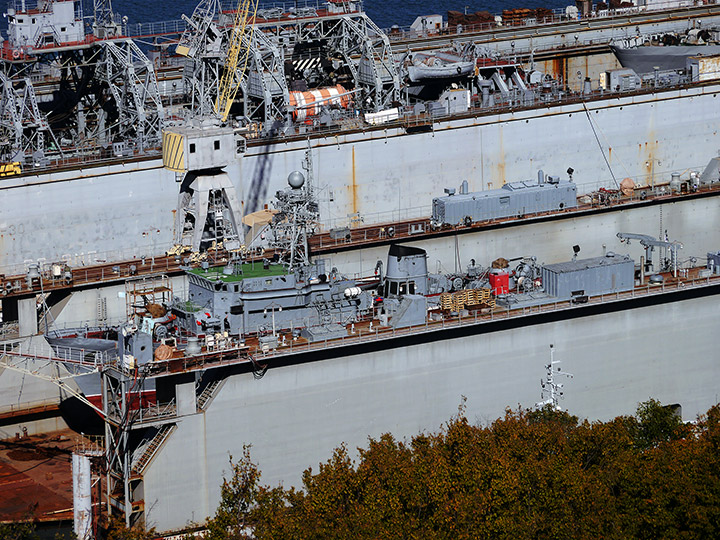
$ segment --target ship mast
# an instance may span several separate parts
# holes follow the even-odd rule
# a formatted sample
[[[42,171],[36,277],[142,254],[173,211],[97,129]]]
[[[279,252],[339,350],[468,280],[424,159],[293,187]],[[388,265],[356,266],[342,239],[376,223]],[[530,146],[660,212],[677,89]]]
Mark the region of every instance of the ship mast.
[[[550,343],[550,362],[545,365],[546,371],[546,378],[541,381],[541,401],[535,404],[536,408],[541,409],[549,405],[553,410],[558,411],[562,410],[559,404],[559,400],[564,398],[563,384],[556,382],[556,376],[564,376],[569,378],[573,378],[572,374],[561,371],[561,367],[553,368],[562,362],[554,360],[554,345]]]
[[[275,205],[278,211],[274,216],[271,224],[272,236],[270,246],[278,251],[281,261],[288,266],[290,271],[301,271],[310,265],[308,238],[314,234],[315,227],[319,218],[319,207],[314,195],[312,186],[313,172],[311,151],[308,147],[303,165],[307,178],[299,171],[292,172],[288,177],[289,188],[277,192]]]

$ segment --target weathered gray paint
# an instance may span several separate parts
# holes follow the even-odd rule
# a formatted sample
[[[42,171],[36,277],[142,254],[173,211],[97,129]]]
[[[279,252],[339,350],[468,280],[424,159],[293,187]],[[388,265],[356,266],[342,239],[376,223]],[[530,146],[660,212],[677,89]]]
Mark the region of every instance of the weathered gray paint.
[[[720,311],[716,296],[534,326],[289,367],[270,369],[260,381],[248,374],[229,377],[205,413],[183,418],[147,469],[143,478],[148,524],[162,530],[178,528],[212,514],[217,504],[223,473],[229,470],[228,456],[240,457],[244,444],[252,444],[251,453],[263,472],[262,481],[270,484],[299,485],[301,471],[329,458],[334,447],[345,442],[351,450],[367,444],[367,437],[389,432],[402,439],[427,430],[437,430],[454,414],[465,395],[469,420],[485,424],[502,415],[506,407],[532,407],[540,398],[540,386],[551,343],[555,345],[556,359],[563,361],[563,369],[575,375],[566,385],[563,406],[581,417],[604,420],[634,412],[638,402],[652,397],[668,404],[681,404],[684,419],[691,420],[717,402],[720,367],[714,353],[720,345],[716,322]]]
[[[37,334],[38,330],[38,320],[37,301],[35,297],[25,299],[20,299],[18,302],[18,309],[19,335],[24,337]]]
[[[61,395],[59,387],[52,383],[22,372],[3,367],[0,371],[0,413],[10,412],[19,409],[47,405],[59,404]],[[45,340],[44,336],[32,336],[15,347],[15,349],[28,354],[43,356],[52,356],[52,350]],[[21,365],[25,370],[36,372],[47,377],[58,376],[58,371],[62,377],[68,375],[67,370],[45,360],[29,360]],[[67,387],[77,390],[77,385],[70,380],[66,381]],[[0,438],[2,438],[2,431],[0,431]]]
[[[471,222],[525,215],[577,207],[577,187],[573,182],[561,181],[557,184],[541,183],[530,181],[511,182],[498,189],[434,198],[432,204],[432,219],[439,224],[460,224],[469,218]]]
[[[429,208],[432,198],[442,195],[442,188],[468,179],[470,192],[499,187],[506,181],[535,177],[538,168],[560,177],[569,166],[575,169],[574,179],[582,190],[586,183],[610,186],[612,180],[604,159],[608,158],[617,178],[644,175],[646,181],[653,172],[656,181],[689,167],[704,167],[720,146],[716,127],[720,113],[716,98],[720,84],[706,87],[666,91],[652,95],[616,97],[587,105],[590,117],[604,149],[604,158],[582,103],[437,123],[433,132],[407,135],[399,127],[341,135],[312,140],[316,183],[322,219],[346,222],[348,214],[359,212],[371,219],[374,213],[407,211],[422,206]],[[92,262],[163,253],[171,245],[178,188],[174,174],[161,168],[158,160],[0,180],[4,211],[0,223],[0,271],[7,274],[25,270],[26,261],[68,259],[72,267]],[[250,147],[241,163],[231,165],[227,170],[237,190],[242,190],[246,213],[259,209],[286,185],[287,173],[300,168],[307,142],[299,141]]]
[[[681,261],[695,255],[700,261],[705,260],[707,252],[720,249],[720,196],[700,200],[676,202],[659,206],[651,206],[593,215],[591,218],[575,217],[558,221],[517,225],[510,227],[417,241],[403,240],[402,244],[424,248],[428,253],[428,268],[431,273],[454,271],[455,249],[455,237],[462,270],[468,265],[471,258],[485,266],[499,257],[510,258],[525,256],[537,256],[539,263],[554,263],[572,258],[574,245],[581,245],[580,258],[601,256],[608,251],[629,255],[638,262],[645,249],[637,242],[622,244],[614,235],[618,232],[637,232],[656,236],[667,229],[670,239],[682,242],[685,247],[678,252]],[[335,266],[348,273],[368,274],[372,272],[378,260],[386,261],[387,246],[366,249],[325,254],[327,267]]]
[[[679,201],[665,204],[661,207],[653,206],[541,223],[531,223],[493,230],[481,231],[458,235],[457,242],[462,270],[475,258],[478,264],[486,266],[499,257],[537,256],[539,263],[554,263],[567,260],[573,255],[572,246],[581,245],[580,258],[603,256],[603,251],[628,254],[637,262],[645,252],[640,243],[622,244],[614,234],[618,232],[636,232],[657,236],[661,228],[668,231],[670,238],[682,242],[685,247],[678,253],[681,261],[693,256],[702,261],[708,252],[720,250],[720,196],[691,201]],[[54,317],[58,327],[73,327],[96,324],[97,298],[106,298],[108,321],[117,323],[124,319],[126,311],[123,285],[75,291],[63,310]],[[326,268],[336,267],[346,275],[371,275],[378,260],[382,261],[387,270],[388,246],[325,254]],[[432,273],[454,272],[455,248],[454,236],[417,241],[403,240],[403,244],[422,248],[428,251],[428,270]],[[187,280],[179,275],[172,280],[174,295],[180,298],[187,298]]]
[[[561,300],[570,299],[573,295],[582,296],[606,294],[631,290],[634,286],[634,261],[627,256],[612,254],[608,256],[576,260],[542,266],[542,281],[545,292]]]

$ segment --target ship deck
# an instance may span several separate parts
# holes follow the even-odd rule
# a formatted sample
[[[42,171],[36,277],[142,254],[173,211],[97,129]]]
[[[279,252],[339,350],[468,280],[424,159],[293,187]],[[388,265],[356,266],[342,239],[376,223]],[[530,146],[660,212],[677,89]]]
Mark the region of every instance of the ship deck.
[[[38,522],[59,522],[73,519],[73,493],[71,462],[71,455],[74,449],[93,444],[90,440],[69,429],[31,436],[19,434],[13,439],[0,440],[0,515],[3,522],[21,521],[29,519]]]
[[[346,326],[347,334],[341,338],[309,343],[305,338],[293,338],[292,331],[277,331],[278,344],[277,348],[264,348],[256,336],[250,336],[240,343],[231,337],[214,341],[214,347],[203,346],[199,354],[187,357],[182,349],[176,348],[168,359],[153,361],[140,369],[145,377],[157,378],[198,371],[225,369],[230,373],[253,372],[256,377],[262,377],[266,370],[277,367],[340,357],[366,350],[373,351],[473,334],[483,334],[497,328],[521,327],[527,324],[587,316],[684,299],[717,294],[720,283],[720,275],[702,276],[703,267],[679,270],[677,278],[668,272],[661,274],[665,280],[659,284],[646,283],[627,291],[566,300],[548,300],[536,304],[530,303],[520,307],[511,307],[479,305],[456,312],[439,309],[430,310],[424,324],[401,328],[382,326],[378,318],[372,317]],[[165,423],[179,414],[174,400],[169,402],[154,402],[148,406],[136,410],[132,424],[132,430]],[[119,374],[125,372],[120,366],[109,367]],[[133,369],[127,376],[136,376]]]
[[[600,305],[607,306],[614,303],[694,289],[700,289],[720,285],[720,275],[701,277],[702,268],[682,269],[675,278],[669,273],[663,273],[664,282],[660,284],[645,284],[628,291],[592,296],[580,301],[570,300],[555,300],[536,305],[520,307],[493,307],[479,306],[456,313],[439,309],[431,311],[431,316],[422,325],[400,328],[382,326],[377,318],[369,318],[346,326],[347,335],[342,338],[311,343],[302,337],[293,339],[291,331],[277,331],[279,347],[263,350],[256,336],[249,337],[241,344],[230,341],[227,348],[204,349],[200,354],[186,358],[181,350],[176,350],[170,359],[153,362],[146,366],[149,377],[198,370],[240,363],[250,363],[260,367],[276,358],[283,356],[356,345],[364,342],[391,339],[398,337],[482,324],[542,314],[556,313]]]
[[[693,192],[671,193],[654,193],[647,188],[638,188],[633,196],[626,196],[619,193],[602,198],[592,197],[590,203],[581,203],[576,207],[553,212],[544,212],[516,217],[475,222],[469,225],[434,227],[429,217],[363,224],[340,231],[332,230],[319,233],[309,239],[309,245],[313,256],[320,256],[331,253],[384,245],[405,240],[416,240],[477,232],[553,220],[558,220],[700,198],[720,196],[720,185],[712,185]],[[230,254],[223,249],[209,251],[201,257],[187,252],[178,254],[171,251],[169,255],[147,258],[141,258],[70,268],[71,280],[62,276],[53,278],[49,271],[43,272],[42,286],[38,279],[28,284],[25,274],[9,275],[0,275],[0,289],[2,298],[25,297],[43,292],[81,289],[93,286],[115,284],[139,277],[161,274],[170,276],[180,275],[190,268],[193,273],[204,275],[200,265],[206,260],[212,268],[228,263]],[[272,251],[259,254],[255,253],[245,259],[243,277],[254,276],[252,266],[265,257],[272,256]],[[644,190],[647,196],[640,196]]]

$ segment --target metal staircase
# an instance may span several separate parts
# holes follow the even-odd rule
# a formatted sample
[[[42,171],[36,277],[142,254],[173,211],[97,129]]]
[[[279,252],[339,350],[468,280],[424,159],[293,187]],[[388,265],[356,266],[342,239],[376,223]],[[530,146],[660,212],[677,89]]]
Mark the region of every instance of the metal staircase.
[[[132,474],[141,474],[146,466],[151,460],[168,437],[172,431],[176,428],[176,424],[164,424],[159,428],[157,432],[141,450],[140,457],[136,460],[134,462],[132,469]]]
[[[214,396],[224,381],[224,378],[219,380],[213,380],[205,387],[197,398],[197,411],[201,412]]]

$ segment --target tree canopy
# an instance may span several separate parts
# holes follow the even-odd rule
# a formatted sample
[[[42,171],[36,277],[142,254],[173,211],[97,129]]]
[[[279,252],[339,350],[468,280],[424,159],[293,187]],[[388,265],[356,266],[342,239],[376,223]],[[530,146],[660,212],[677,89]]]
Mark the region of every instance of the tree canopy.
[[[305,470],[301,489],[264,486],[247,447],[239,461],[231,461],[231,470],[222,487],[222,500],[215,516],[208,521],[208,540],[247,538],[268,539],[402,538],[423,539],[503,538],[639,538],[717,538],[720,527],[720,407],[713,407],[693,425],[684,425],[673,411],[652,400],[640,404],[635,416],[620,417],[607,422],[579,422],[576,417],[548,408],[537,411],[507,411],[504,417],[485,427],[470,424],[463,409],[436,433],[424,433],[402,442],[387,434],[369,441],[355,462],[344,445],[334,450],[333,457],[316,470]]]

